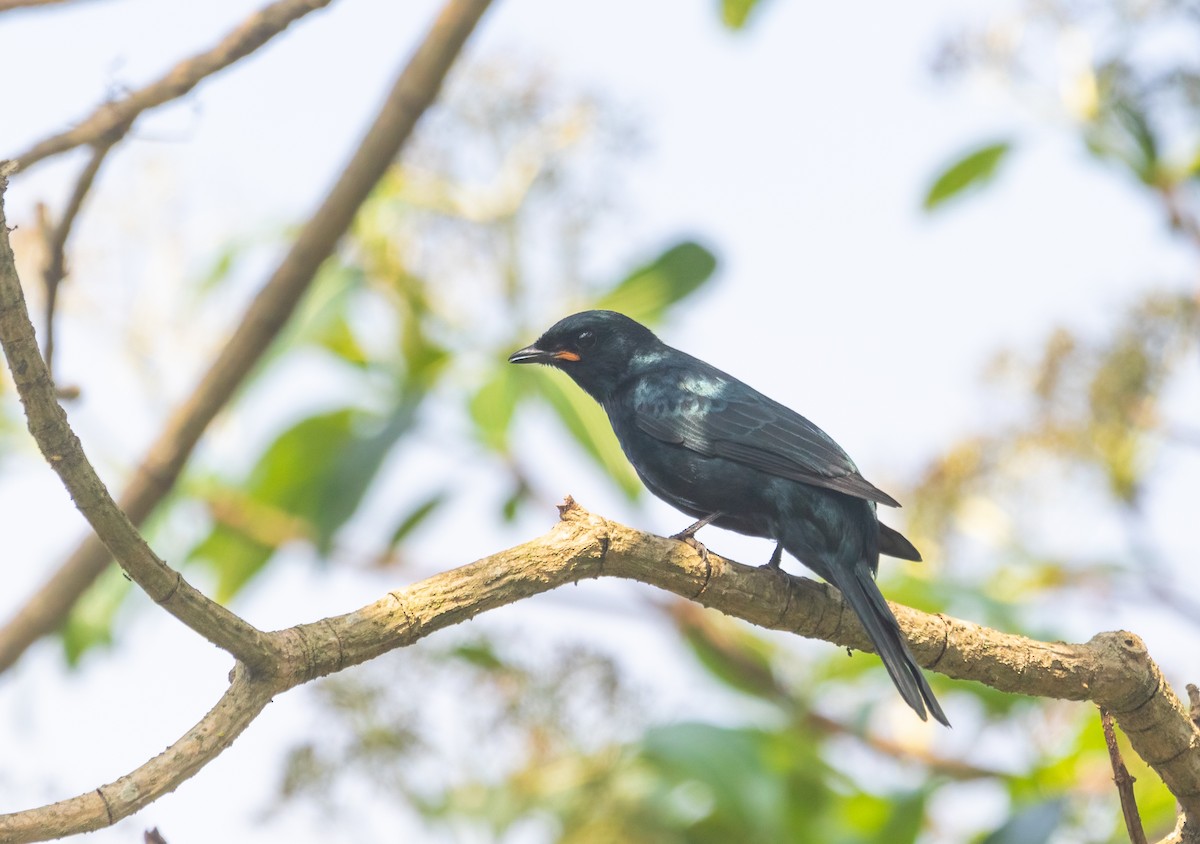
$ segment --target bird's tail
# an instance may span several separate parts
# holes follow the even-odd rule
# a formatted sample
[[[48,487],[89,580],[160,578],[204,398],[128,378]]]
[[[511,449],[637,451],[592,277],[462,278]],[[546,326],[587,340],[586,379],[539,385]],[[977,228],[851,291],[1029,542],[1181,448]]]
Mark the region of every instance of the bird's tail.
[[[913,656],[895,618],[866,565],[858,564],[850,571],[836,569],[833,583],[842,593],[859,619],[895,685],[904,699],[922,719],[926,720],[926,710],[940,723],[951,726],[934,695],[919,665]]]

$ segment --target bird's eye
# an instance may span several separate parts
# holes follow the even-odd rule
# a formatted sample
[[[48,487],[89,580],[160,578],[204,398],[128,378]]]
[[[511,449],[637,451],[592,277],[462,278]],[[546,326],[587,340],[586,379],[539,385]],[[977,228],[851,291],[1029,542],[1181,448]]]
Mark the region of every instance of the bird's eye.
[[[576,344],[578,348],[583,349],[591,348],[595,343],[595,334],[590,330],[585,330],[580,333],[576,339]]]

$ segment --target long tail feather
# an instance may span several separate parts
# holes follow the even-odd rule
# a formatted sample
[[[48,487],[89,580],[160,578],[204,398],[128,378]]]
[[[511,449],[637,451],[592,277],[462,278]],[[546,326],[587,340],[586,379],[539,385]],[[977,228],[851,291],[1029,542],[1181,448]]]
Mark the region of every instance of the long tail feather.
[[[896,687],[904,699],[922,719],[926,719],[926,711],[942,724],[950,726],[921,669],[912,654],[894,616],[874,581],[866,565],[856,565],[851,573],[840,569],[834,572],[833,584],[840,590],[858,617]]]

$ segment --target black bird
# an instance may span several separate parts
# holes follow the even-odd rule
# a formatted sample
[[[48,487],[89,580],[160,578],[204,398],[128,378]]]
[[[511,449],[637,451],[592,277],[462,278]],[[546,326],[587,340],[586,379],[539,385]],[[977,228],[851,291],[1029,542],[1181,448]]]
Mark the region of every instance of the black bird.
[[[643,482],[655,495],[699,521],[675,536],[685,540],[708,523],[752,536],[774,539],[778,544],[767,566],[778,567],[783,548],[840,590],[857,615],[902,696],[924,721],[927,710],[940,723],[950,726],[874,579],[880,553],[915,561],[921,555],[901,534],[877,522],[876,504],[899,506],[895,500],[865,480],[844,450],[807,419],[703,361],[664,344],[648,328],[617,312],[597,310],[568,316],[546,331],[535,343],[510,355],[510,363],[543,363],[563,371],[603,406],[622,448]]]

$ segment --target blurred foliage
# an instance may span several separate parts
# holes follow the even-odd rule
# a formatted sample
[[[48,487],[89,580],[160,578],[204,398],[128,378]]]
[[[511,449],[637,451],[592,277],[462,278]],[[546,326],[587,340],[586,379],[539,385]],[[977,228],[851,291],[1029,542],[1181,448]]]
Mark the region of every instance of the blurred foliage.
[[[736,30],[741,29],[746,26],[751,16],[757,14],[763,0],[720,0],[720,8],[721,18],[724,24],[731,29]]]
[[[971,151],[947,167],[934,181],[927,193],[923,203],[926,210],[932,210],[971,188],[982,186],[994,178],[1000,165],[1011,149],[1010,142],[994,142]]]
[[[406,746],[399,758],[457,774],[431,792],[401,786],[401,803],[432,830],[448,836],[569,842],[649,841],[1065,842],[1126,840],[1098,717],[1089,707],[1026,699],[932,676],[935,690],[955,715],[953,734],[921,728],[899,709],[877,661],[764,633],[674,599],[662,611],[694,658],[690,671],[709,690],[690,717],[662,723],[646,710],[630,736],[628,722],[504,721],[524,735],[519,752],[482,775],[471,766],[488,736],[472,733],[465,754]],[[1157,492],[1200,440],[1200,430],[1187,416],[1200,330],[1200,306],[1194,291],[1182,286],[1134,294],[1105,325],[1054,330],[1037,349],[1001,352],[986,375],[991,422],[929,461],[906,500],[907,532],[930,561],[920,566],[886,566],[884,592],[897,601],[1048,639],[1072,635],[1061,606],[1080,602],[1144,602],[1176,612],[1183,627],[1198,617],[1152,540],[1148,517]],[[1052,80],[1085,150],[1131,175],[1129,183],[1161,205],[1169,225],[1200,249],[1200,230],[1190,212],[1195,153],[1188,145],[1198,104],[1168,118],[1162,110],[1182,108],[1191,68],[1156,69],[1153,85],[1132,50],[1157,15],[1174,22],[1176,6],[1100,4],[1036,4],[1013,30],[1064,43],[1068,57],[1089,27],[1118,31],[1092,63],[1071,65],[1071,85]],[[601,421],[589,428],[581,393],[551,378],[514,385],[515,375],[498,373],[477,395],[471,413],[498,421],[480,440],[500,450],[520,397],[536,392],[556,409],[566,429],[628,492],[633,490]],[[994,181],[1019,139],[974,146],[935,178],[925,200],[928,209]],[[1043,53],[992,34],[967,37],[956,43],[958,69],[1002,65],[1015,90],[1028,93],[1039,77],[1022,63]],[[656,310],[630,294],[687,289],[686,279],[649,284],[662,267],[683,262],[692,247],[680,246],[593,300],[648,315]],[[1162,783],[1122,742],[1146,829],[1162,835],[1174,825],[1174,803]],[[562,676],[580,653],[538,669],[520,668],[507,649],[491,647],[468,667],[485,696],[493,676]],[[370,770],[333,753],[324,767],[379,782]],[[558,698],[588,697],[588,689],[562,684],[536,692]],[[1064,536],[1064,525],[1099,525],[1076,542]],[[357,675],[360,682],[383,689],[373,666]],[[311,748],[299,760],[312,766]]]
[[[740,623],[683,601],[667,606],[699,660],[695,669],[718,684],[707,695],[730,700],[720,711],[741,711],[740,724],[691,719],[662,724],[653,722],[646,690],[632,687],[612,658],[590,650],[503,639],[470,639],[448,649],[424,644],[323,684],[311,738],[294,750],[284,771],[279,806],[293,800],[321,802],[333,822],[367,791],[371,805],[402,806],[438,840],[506,840],[520,829],[522,840],[581,842],[859,841],[886,844],[933,840],[960,841],[971,820],[953,811],[940,823],[931,808],[938,800],[970,802],[966,790],[990,782],[1013,810],[996,828],[972,839],[991,842],[1079,840],[1064,831],[1086,831],[1089,841],[1122,840],[1112,810],[1111,772],[1098,718],[1077,719],[1063,707],[1029,706],[1011,698],[981,725],[959,724],[971,732],[953,753],[942,753],[931,726],[922,736],[889,736],[868,718],[826,715],[813,707],[810,667],[788,645],[775,644]],[[988,767],[971,762],[971,746],[991,729],[1035,743],[1020,766]],[[1175,809],[1169,795],[1126,746],[1147,823],[1169,825]],[[859,682],[857,669],[840,678],[834,666],[866,663],[840,656],[818,680],[823,699]],[[863,714],[887,696],[886,680],[860,702]],[[428,723],[435,716],[456,724],[451,740]]]
[[[229,601],[289,543],[306,543],[324,560],[337,556],[339,534],[361,509],[385,463],[417,458],[448,424],[468,432],[499,472],[509,474],[509,493],[497,508],[510,518],[522,501],[538,497],[509,434],[521,407],[538,403],[557,416],[584,451],[634,499],[642,490],[598,407],[558,377],[520,371],[506,363],[507,353],[531,341],[550,322],[574,310],[598,306],[615,307],[653,324],[712,277],[717,261],[707,247],[684,239],[611,281],[578,283],[573,290],[554,289],[557,279],[582,278],[591,218],[602,218],[604,194],[592,184],[606,168],[616,173],[628,149],[598,100],[564,97],[536,71],[522,73],[501,65],[477,69],[457,90],[487,89],[495,95],[483,98],[459,94],[434,112],[412,152],[392,171],[359,215],[347,243],[323,269],[308,303],[256,382],[258,389],[272,389],[273,369],[288,379],[293,359],[315,353],[333,366],[339,394],[350,393],[350,404],[319,409],[289,423],[261,452],[244,476],[192,479],[189,490],[206,502],[213,527],[190,552],[190,559],[215,573],[217,598]],[[402,546],[457,494],[442,478],[427,474],[406,488],[406,499],[378,539],[377,563],[403,556]],[[214,290],[239,264],[238,249],[221,254],[202,286]]]
[[[967,29],[945,42],[934,65],[947,78],[977,77],[1004,80],[1017,97],[1029,105],[1038,118],[1064,122],[1075,133],[1087,151],[1160,196],[1172,226],[1187,227],[1182,204],[1194,200],[1194,181],[1200,173],[1200,39],[1200,17],[1192,0],[1074,2],[1070,0],[1028,0],[982,25]]]
[[[556,632],[549,642],[485,637],[420,645],[317,685],[313,729],[287,760],[280,799],[314,801],[336,815],[362,786],[447,839],[590,842],[1116,842],[1124,836],[1098,717],[1085,706],[1024,699],[932,675],[931,682],[956,721],[953,733],[915,724],[875,659],[752,629],[685,602],[670,600],[655,619],[672,626],[691,662],[677,668],[705,691],[684,716],[664,723],[651,691],[635,689],[613,657]],[[300,545],[324,561],[357,561],[343,541],[350,530],[372,564],[404,560],[404,549],[461,496],[441,461],[449,449],[502,478],[493,505],[498,520],[563,492],[537,490],[535,460],[511,434],[518,419],[548,418],[632,500],[641,490],[598,407],[561,377],[507,366],[505,358],[566,312],[604,305],[658,323],[712,279],[717,258],[691,237],[608,258],[620,204],[622,163],[636,152],[636,126],[594,97],[564,91],[542,72],[493,64],[461,75],[410,151],[381,185],[243,401],[264,395],[288,411],[238,466],[193,472],[180,492],[181,504],[203,507],[205,525],[189,557],[231,599],[289,546]],[[1188,625],[1196,618],[1148,524],[1156,488],[1200,441],[1200,427],[1178,411],[1197,357],[1200,310],[1195,292],[1179,286],[1133,295],[1107,325],[1053,331],[1037,350],[1001,353],[989,373],[991,423],[932,458],[907,496],[905,529],[929,562],[884,567],[884,591],[894,600],[1046,639],[1069,635],[1063,601],[1155,601]],[[1167,29],[1193,48],[1199,20],[1180,3],[1038,3],[985,31],[967,33],[948,44],[939,65],[946,73],[997,72],[1019,93],[1068,117],[1083,151],[1119,171],[1200,254],[1200,229],[1192,209],[1200,150],[1197,50],[1144,62],[1144,44]],[[930,209],[995,180],[1020,138],[972,146],[935,178],[925,198]],[[75,612],[63,635],[71,658],[106,640],[127,586],[105,579]],[[1125,748],[1147,829],[1164,832],[1174,824],[1174,803],[1152,772]],[[236,274],[248,243],[218,255],[199,287],[216,292]],[[742,1],[719,6],[726,25],[743,27],[762,4]],[[393,466],[404,470],[401,492],[373,498]],[[1095,525],[1081,543],[1063,541],[1064,525]],[[1038,64],[1051,54],[1068,57],[1063,67]]]

